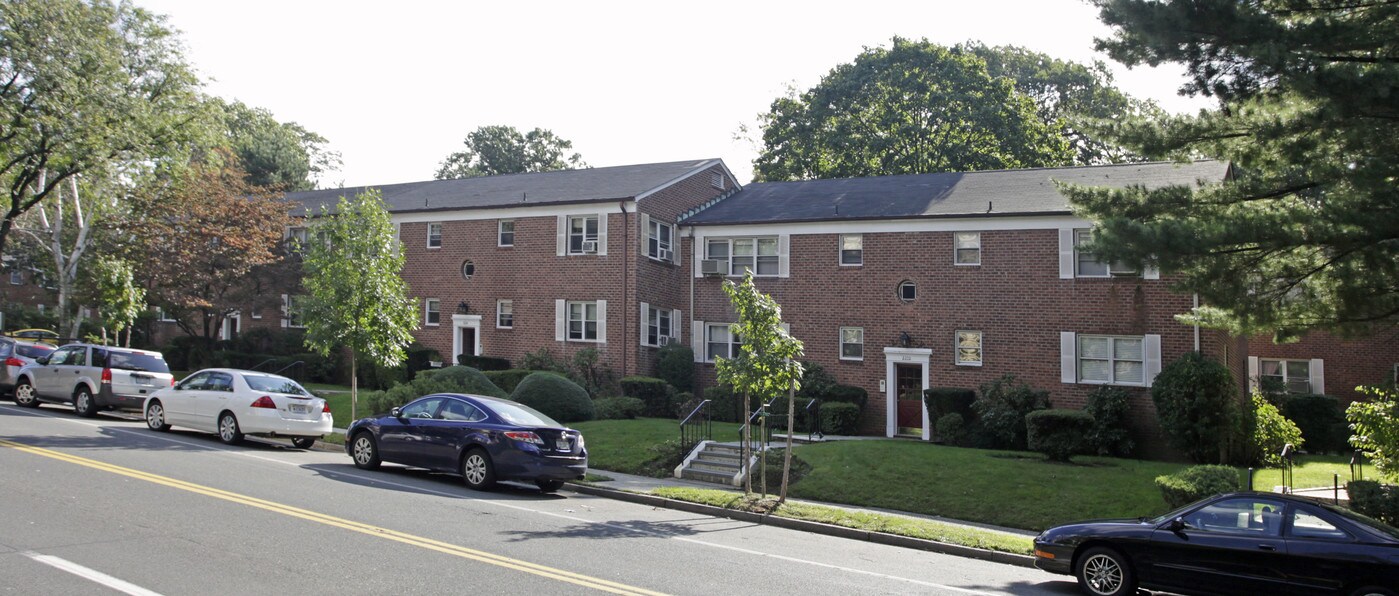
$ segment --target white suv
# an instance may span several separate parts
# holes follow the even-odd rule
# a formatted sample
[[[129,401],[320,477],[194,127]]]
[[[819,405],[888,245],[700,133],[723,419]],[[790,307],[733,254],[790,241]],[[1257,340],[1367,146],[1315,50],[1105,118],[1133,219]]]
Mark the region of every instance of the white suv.
[[[14,400],[19,406],[36,407],[42,402],[71,405],[77,414],[89,417],[104,409],[141,410],[146,397],[160,389],[172,387],[174,380],[160,352],[87,344],[70,344],[59,348],[52,353],[21,369],[15,379]]]

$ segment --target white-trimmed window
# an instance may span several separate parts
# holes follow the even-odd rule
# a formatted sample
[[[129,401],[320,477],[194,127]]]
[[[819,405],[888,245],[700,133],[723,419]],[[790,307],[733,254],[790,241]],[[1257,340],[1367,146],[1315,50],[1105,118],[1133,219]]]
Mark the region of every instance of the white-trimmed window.
[[[434,222],[427,225],[427,248],[440,248],[442,245],[442,223],[438,222]]]
[[[598,224],[598,215],[581,215],[568,217],[568,254],[590,254],[598,252],[599,229]]]
[[[249,308],[250,317],[253,319],[261,319],[263,318],[261,314],[261,309],[257,308]]]
[[[440,299],[429,298],[424,300],[424,324],[428,326],[438,326],[440,323]]]
[[[646,317],[647,334],[646,345],[651,346],[662,346],[668,344],[674,336],[673,330],[672,311],[668,309],[659,309],[648,306]]]
[[[960,366],[981,366],[983,357],[982,332],[970,330],[957,330],[955,337],[955,352],[956,364]]]
[[[905,280],[898,285],[897,292],[898,298],[903,302],[911,302],[916,300],[917,291],[916,290],[916,284],[910,280]]]
[[[1128,385],[1142,385],[1145,381],[1145,362],[1142,337],[1136,336],[1125,337],[1117,336],[1081,335],[1077,336],[1077,358],[1078,382],[1085,383]]]
[[[651,219],[649,224],[648,237],[648,256],[653,259],[668,262],[674,261],[674,225]]]
[[[705,326],[706,349],[706,361],[713,362],[718,357],[731,358],[738,354],[742,342],[739,336],[731,331],[731,324],[726,323],[710,324]]]
[[[16,269],[12,269],[9,273],[9,280],[10,284],[15,285],[23,285],[23,276],[22,271]]]
[[[513,328],[513,304],[512,300],[497,300],[496,327],[502,329],[508,329]]]
[[[515,234],[515,220],[500,220],[498,223],[498,246],[503,247],[513,247]]]
[[[845,234],[839,236],[840,246],[840,257],[839,261],[841,266],[858,266],[863,264],[862,234]]]
[[[741,276],[747,270],[753,270],[755,276],[779,276],[780,261],[778,251],[778,237],[761,237],[756,238],[709,239],[706,244],[706,259],[722,261],[726,263],[730,275]]]
[[[1265,386],[1285,388],[1288,393],[1302,394],[1315,393],[1310,360],[1259,359],[1259,375]]]
[[[864,329],[860,327],[840,327],[840,360],[863,360]]]
[[[294,295],[284,295],[285,326],[292,328],[303,328],[305,327],[300,304],[301,297]]]
[[[1077,277],[1103,277],[1140,275],[1140,272],[1121,263],[1109,263],[1102,261],[1091,252],[1082,248],[1092,241],[1092,229],[1076,229],[1074,233],[1074,248],[1075,272]]]
[[[590,301],[586,302],[567,302],[567,340],[572,341],[583,341],[594,342],[598,341],[598,307],[597,302]]]
[[[980,232],[954,232],[955,265],[981,265],[981,251]]]
[[[172,317],[161,307],[157,307],[156,312],[156,317],[159,322],[174,322],[177,320]]]

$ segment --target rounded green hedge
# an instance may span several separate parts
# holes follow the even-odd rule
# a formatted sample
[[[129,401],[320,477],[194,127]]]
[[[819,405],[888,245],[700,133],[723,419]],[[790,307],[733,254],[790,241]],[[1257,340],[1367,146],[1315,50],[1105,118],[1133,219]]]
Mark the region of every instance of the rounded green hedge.
[[[1051,461],[1070,462],[1071,456],[1083,453],[1086,449],[1086,438],[1093,426],[1094,420],[1091,415],[1081,410],[1065,409],[1050,409],[1031,412],[1024,418],[1027,429],[1027,443],[1030,450],[1045,454]]]
[[[515,401],[527,405],[561,422],[567,423],[591,420],[596,416],[595,405],[585,389],[577,384],[558,375],[544,372],[537,372],[528,376],[519,383],[511,397]]]

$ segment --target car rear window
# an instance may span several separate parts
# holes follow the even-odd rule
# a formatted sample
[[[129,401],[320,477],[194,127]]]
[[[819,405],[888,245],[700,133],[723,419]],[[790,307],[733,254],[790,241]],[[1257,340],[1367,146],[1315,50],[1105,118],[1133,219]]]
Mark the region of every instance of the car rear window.
[[[53,352],[55,348],[35,345],[21,345],[15,345],[15,354],[28,358],[35,359]]]
[[[169,369],[161,355],[142,352],[122,352],[112,351],[107,353],[106,364],[107,368],[147,372],[168,373]]]
[[[503,419],[512,424],[523,426],[563,427],[563,425],[544,414],[527,406],[511,402],[493,400],[489,401],[482,400],[487,406]]]
[[[244,379],[252,390],[259,392],[264,392],[306,396],[311,394],[296,382],[288,378],[271,375],[259,375],[245,374]]]

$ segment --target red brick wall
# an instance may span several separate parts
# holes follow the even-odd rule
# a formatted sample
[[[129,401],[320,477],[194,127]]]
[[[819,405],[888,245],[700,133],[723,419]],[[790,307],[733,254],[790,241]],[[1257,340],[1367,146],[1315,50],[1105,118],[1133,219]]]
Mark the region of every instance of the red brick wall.
[[[1270,336],[1257,336],[1248,339],[1248,355],[1268,359],[1286,359],[1309,360],[1315,358],[1323,359],[1325,390],[1326,394],[1338,397],[1343,406],[1364,397],[1355,388],[1364,385],[1386,385],[1393,382],[1394,368],[1399,362],[1399,327],[1379,330],[1369,337],[1346,339],[1323,332],[1312,332],[1294,344],[1274,344]]]

